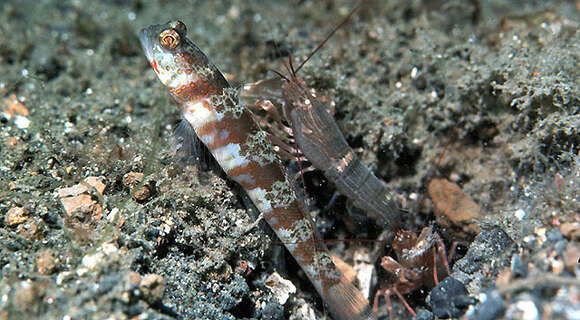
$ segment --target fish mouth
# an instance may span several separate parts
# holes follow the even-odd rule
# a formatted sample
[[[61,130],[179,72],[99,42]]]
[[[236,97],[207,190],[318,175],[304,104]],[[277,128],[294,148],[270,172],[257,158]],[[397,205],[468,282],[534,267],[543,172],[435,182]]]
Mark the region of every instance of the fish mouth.
[[[141,45],[148,60],[150,63],[153,59],[154,51],[160,50],[158,41],[158,37],[161,32],[166,28],[167,28],[167,24],[157,24],[155,25],[151,25],[142,29],[139,33],[139,38]]]

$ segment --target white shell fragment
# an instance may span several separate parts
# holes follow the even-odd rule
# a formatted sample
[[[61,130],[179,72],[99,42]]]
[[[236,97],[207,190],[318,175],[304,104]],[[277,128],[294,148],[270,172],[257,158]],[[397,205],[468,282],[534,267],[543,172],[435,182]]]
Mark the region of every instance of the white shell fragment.
[[[290,280],[282,278],[276,271],[267,278],[265,282],[265,286],[270,289],[271,292],[281,305],[284,305],[287,301],[290,295],[296,292],[296,288]]]

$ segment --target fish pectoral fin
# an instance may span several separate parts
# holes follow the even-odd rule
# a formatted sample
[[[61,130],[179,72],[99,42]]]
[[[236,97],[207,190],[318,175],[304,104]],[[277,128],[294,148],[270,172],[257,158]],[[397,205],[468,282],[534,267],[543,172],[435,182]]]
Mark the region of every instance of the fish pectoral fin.
[[[173,149],[175,151],[175,155],[178,161],[187,164],[192,164],[198,166],[199,169],[205,171],[211,170],[215,168],[219,168],[219,166],[207,148],[198,137],[190,123],[184,119],[179,124],[175,130],[174,133],[176,137],[175,145]]]

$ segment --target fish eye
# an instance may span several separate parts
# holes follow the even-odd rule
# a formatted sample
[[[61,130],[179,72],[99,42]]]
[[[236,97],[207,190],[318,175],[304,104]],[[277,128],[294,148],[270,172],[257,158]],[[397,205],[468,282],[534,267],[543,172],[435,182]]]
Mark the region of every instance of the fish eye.
[[[180,44],[181,42],[181,37],[180,35],[176,30],[172,29],[167,29],[160,33],[159,38],[161,45],[165,48],[172,50],[176,49]]]

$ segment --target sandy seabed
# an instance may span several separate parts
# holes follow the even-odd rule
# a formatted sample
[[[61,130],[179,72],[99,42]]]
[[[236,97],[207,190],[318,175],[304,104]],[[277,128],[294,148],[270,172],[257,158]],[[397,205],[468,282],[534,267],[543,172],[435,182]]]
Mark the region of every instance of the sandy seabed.
[[[239,187],[217,170],[206,170],[174,160],[174,130],[181,119],[177,109],[147,63],[136,35],[141,27],[180,18],[188,27],[188,34],[235,86],[275,76],[270,70],[283,70],[289,54],[299,63],[355,4],[345,1],[46,1],[1,1],[0,10],[0,319],[330,319],[313,287],[264,221],[252,227],[258,213]],[[441,307],[455,316],[473,319],[580,319],[580,187],[580,100],[579,95],[580,1],[365,1],[352,18],[300,72],[306,83],[335,108],[334,118],[362,161],[392,188],[405,213],[400,227],[417,232],[432,224],[449,248],[455,240],[466,244],[452,259],[452,275],[466,290],[459,305]],[[341,196],[328,207],[335,189],[320,171],[303,175],[310,210],[324,239],[378,239],[382,233]],[[370,288],[389,286],[389,278],[376,262],[384,255],[393,255],[390,246],[364,241],[329,242],[331,251],[353,266],[362,252],[375,276]],[[431,288],[425,286],[405,296],[422,320],[443,316],[437,305],[426,299]],[[284,302],[266,279],[276,272],[298,289]],[[452,203],[471,200],[469,220],[453,220],[460,213]],[[411,317],[399,301],[393,297],[395,318]],[[378,317],[386,320],[386,306],[381,298]]]

